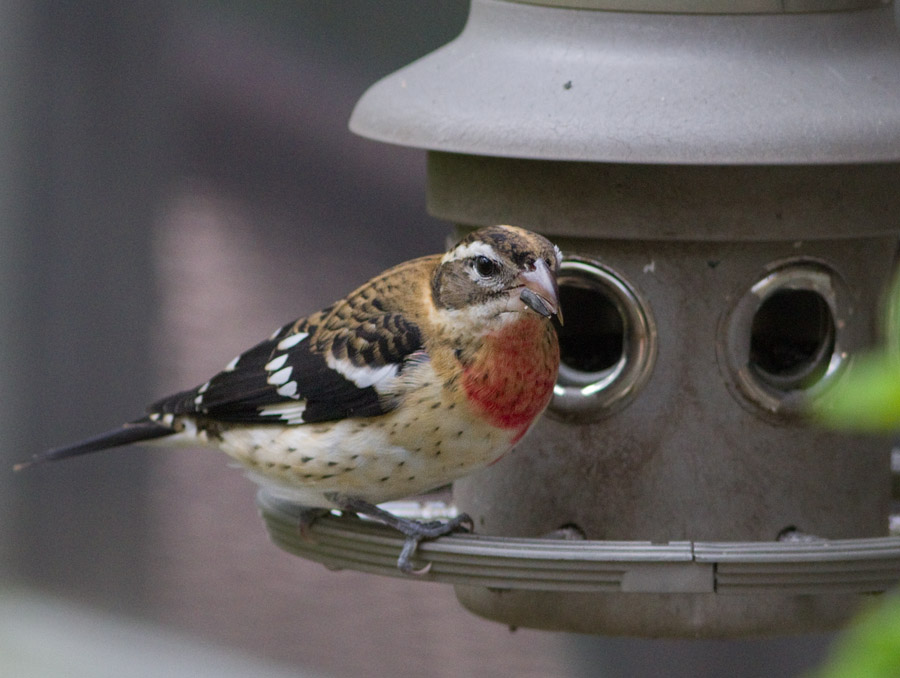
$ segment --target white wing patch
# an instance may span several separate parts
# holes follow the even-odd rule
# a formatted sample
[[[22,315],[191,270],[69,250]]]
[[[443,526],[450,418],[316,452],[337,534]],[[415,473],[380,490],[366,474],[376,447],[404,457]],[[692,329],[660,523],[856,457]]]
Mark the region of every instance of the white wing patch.
[[[175,418],[174,414],[169,413],[162,415],[159,413],[154,412],[149,415],[149,420],[156,422],[161,422],[164,426],[172,427]]]
[[[267,383],[277,387],[276,391],[280,396],[299,400],[298,381],[289,381],[293,371],[293,366],[285,366],[289,356],[286,352],[270,360],[263,368],[269,373]],[[260,411],[262,415],[268,415],[279,416],[290,424],[303,423],[302,415],[305,408],[305,401],[301,403],[289,403],[284,413],[279,410],[280,404]],[[276,345],[279,350],[286,351],[292,348],[308,337],[308,333],[301,332],[285,338]]]
[[[277,344],[277,348],[282,351],[287,350],[295,346],[309,336],[308,333],[303,332],[299,332],[283,339]]]
[[[267,379],[267,383],[276,386],[280,386],[286,384],[290,378],[293,368],[292,366],[289,366],[270,374]]]
[[[193,401],[195,406],[199,408],[202,406],[203,396],[210,387],[210,382],[208,381],[197,390],[197,394]]]
[[[281,403],[264,408],[260,410],[260,414],[264,416],[271,416],[277,418],[290,425],[295,425],[304,423],[303,416],[306,406],[306,401],[294,402]],[[296,382],[289,382],[295,386],[296,388]]]
[[[287,397],[297,399],[299,398],[298,393],[298,385],[296,381],[290,381],[277,388],[276,391],[280,396]]]
[[[287,361],[288,354],[286,353],[279,356],[272,360],[264,366],[265,371],[273,372],[281,369]]]
[[[390,382],[396,377],[400,366],[396,364],[390,364],[377,367],[356,366],[347,360],[335,358],[330,352],[326,359],[328,366],[339,373],[360,388],[366,388],[372,386],[381,394],[386,388],[386,382]]]

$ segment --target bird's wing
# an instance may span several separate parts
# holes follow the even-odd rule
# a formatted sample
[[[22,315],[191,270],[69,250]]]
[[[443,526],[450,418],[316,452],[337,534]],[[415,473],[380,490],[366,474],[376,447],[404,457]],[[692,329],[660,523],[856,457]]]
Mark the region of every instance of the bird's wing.
[[[397,312],[387,312],[370,305],[354,309],[345,303],[283,327],[270,338],[242,354],[209,381],[196,389],[177,394],[156,403],[150,408],[151,414],[192,414],[223,422],[301,424],[338,420],[347,417],[368,417],[382,414],[396,407],[398,377],[406,367],[427,360],[418,326]]]

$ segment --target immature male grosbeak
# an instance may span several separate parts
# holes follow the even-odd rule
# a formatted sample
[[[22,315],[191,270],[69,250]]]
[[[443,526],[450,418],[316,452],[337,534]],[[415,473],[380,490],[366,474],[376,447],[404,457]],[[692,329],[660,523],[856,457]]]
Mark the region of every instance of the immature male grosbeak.
[[[375,504],[432,489],[498,460],[524,436],[551,399],[559,363],[559,348],[551,317],[559,314],[556,276],[561,262],[560,250],[538,234],[510,226],[491,226],[469,234],[445,254],[422,257],[387,270],[330,307],[282,327],[268,339],[236,357],[222,371],[197,388],[172,395],[150,406],[148,416],[77,444],[45,452],[17,468],[133,443],[159,440],[170,444],[215,445],[240,463],[251,478],[273,494],[312,509],[339,509],[371,516],[401,531],[408,538],[397,565],[406,573],[413,572],[410,557],[420,541],[452,532],[472,522],[465,514],[447,523],[422,523],[394,516]]]

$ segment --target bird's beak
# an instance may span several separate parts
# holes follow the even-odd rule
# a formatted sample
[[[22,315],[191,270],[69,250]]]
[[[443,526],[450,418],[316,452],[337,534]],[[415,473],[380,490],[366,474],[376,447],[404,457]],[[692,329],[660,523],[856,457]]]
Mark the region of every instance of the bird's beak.
[[[559,294],[557,281],[555,276],[542,259],[538,259],[532,270],[521,273],[517,278],[520,288],[518,299],[522,305],[545,317],[556,316],[562,325],[562,314],[559,304]]]

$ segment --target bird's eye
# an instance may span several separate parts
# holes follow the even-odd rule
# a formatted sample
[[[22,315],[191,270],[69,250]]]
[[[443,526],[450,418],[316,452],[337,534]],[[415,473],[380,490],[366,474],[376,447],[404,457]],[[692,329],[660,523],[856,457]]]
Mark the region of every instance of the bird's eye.
[[[475,256],[473,264],[475,269],[479,276],[486,278],[495,275],[499,267],[497,263],[488,257],[483,255]]]

